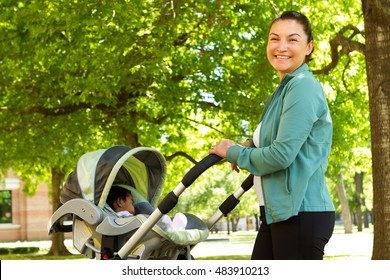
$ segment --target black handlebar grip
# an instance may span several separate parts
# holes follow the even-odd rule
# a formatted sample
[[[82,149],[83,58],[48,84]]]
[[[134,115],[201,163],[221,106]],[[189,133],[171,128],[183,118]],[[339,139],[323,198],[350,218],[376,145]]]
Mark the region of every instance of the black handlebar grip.
[[[254,176],[255,175],[251,174],[242,182],[241,186],[242,190],[243,188],[245,192],[249,190],[253,185],[253,180]]]
[[[219,156],[214,154],[210,154],[204,158],[200,161],[187,172],[183,178],[181,182],[186,188],[192,184],[200,175],[210,167],[215,164],[221,160],[223,158]]]

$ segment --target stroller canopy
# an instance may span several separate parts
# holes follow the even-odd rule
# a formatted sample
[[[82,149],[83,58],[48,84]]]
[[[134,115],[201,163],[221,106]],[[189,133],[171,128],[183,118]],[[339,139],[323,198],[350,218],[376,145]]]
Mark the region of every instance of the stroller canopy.
[[[128,185],[133,187],[155,207],[157,203],[165,180],[166,172],[166,163],[165,159],[161,153],[154,149],[146,147],[139,147],[132,149],[127,146],[118,145],[105,149],[98,150],[87,153],[81,156],[77,163],[77,167],[69,176],[60,195],[61,204],[75,198],[83,198],[92,202],[103,209],[108,194],[112,185]]]

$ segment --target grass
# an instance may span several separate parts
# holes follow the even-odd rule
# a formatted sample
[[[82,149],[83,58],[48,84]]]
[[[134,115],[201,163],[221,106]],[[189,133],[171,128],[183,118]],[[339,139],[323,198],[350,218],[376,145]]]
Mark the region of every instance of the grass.
[[[365,252],[368,252],[372,242],[372,230],[368,230],[364,232],[354,232],[351,234],[344,234],[342,226],[336,226],[331,242],[327,246],[329,249],[325,256],[325,260],[351,259],[362,258],[370,259],[370,256]],[[0,255],[0,260],[66,260],[89,259],[83,255],[80,254],[72,247],[71,240],[66,240],[65,244],[73,255],[63,256],[51,256],[47,255],[51,245],[50,241],[25,242],[5,243],[0,243],[0,248],[10,248],[31,246],[41,248],[38,252],[34,253],[18,254],[4,254]],[[234,246],[249,246],[254,243],[256,236],[256,232],[247,232],[241,231],[239,232],[235,232],[228,235],[226,232],[221,232],[217,234],[210,234],[209,238],[206,245],[219,245],[227,243]],[[225,255],[206,256],[194,257],[198,260],[250,260],[250,254],[238,254],[236,255]],[[365,249],[363,253],[356,248],[360,247]]]
[[[197,260],[250,260],[251,255],[230,255],[228,256],[217,256],[199,257],[195,259]]]
[[[72,260],[83,259],[87,259],[84,255],[78,254],[74,254],[66,256],[49,256],[46,254],[40,254],[36,253],[38,254],[20,254],[4,255],[0,255],[0,260]]]
[[[0,254],[0,260],[67,260],[84,259],[88,259],[84,255],[80,254],[73,248],[71,244],[72,240],[66,240],[65,244],[71,253],[70,255],[62,256],[54,256],[48,255],[51,245],[51,241],[30,241],[8,242],[0,243],[0,248],[5,249],[3,250],[13,248],[13,249],[18,248],[20,252],[29,247],[35,248],[39,247],[39,250],[33,253],[18,253],[4,254]],[[8,250],[12,252],[16,250]]]

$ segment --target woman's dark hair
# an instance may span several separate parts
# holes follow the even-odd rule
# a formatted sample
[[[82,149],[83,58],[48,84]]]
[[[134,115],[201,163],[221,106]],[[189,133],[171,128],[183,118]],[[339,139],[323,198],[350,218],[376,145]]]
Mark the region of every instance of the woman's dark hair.
[[[285,11],[280,15],[275,18],[272,22],[270,26],[271,26],[276,22],[280,20],[294,20],[301,24],[305,33],[308,37],[308,43],[313,40],[313,37],[311,25],[309,20],[304,14],[294,11]],[[314,50],[314,47],[313,50],[310,54],[306,56],[306,58],[305,62],[310,62],[308,61],[312,60],[311,55]]]
[[[106,200],[107,204],[113,209],[114,209],[114,202],[119,198],[123,199],[121,200],[126,200],[126,198],[130,195],[131,197],[131,192],[128,190],[124,188],[117,186],[112,186]]]

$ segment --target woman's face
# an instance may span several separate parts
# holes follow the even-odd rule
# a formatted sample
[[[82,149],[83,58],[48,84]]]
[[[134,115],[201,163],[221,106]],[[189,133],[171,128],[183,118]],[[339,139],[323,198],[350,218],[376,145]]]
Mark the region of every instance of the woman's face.
[[[313,41],[308,42],[308,37],[305,33],[301,24],[294,20],[279,20],[274,22],[270,29],[267,46],[267,57],[270,63],[278,72],[281,80],[286,73],[292,73],[305,62],[306,55],[309,55],[313,49]]]

